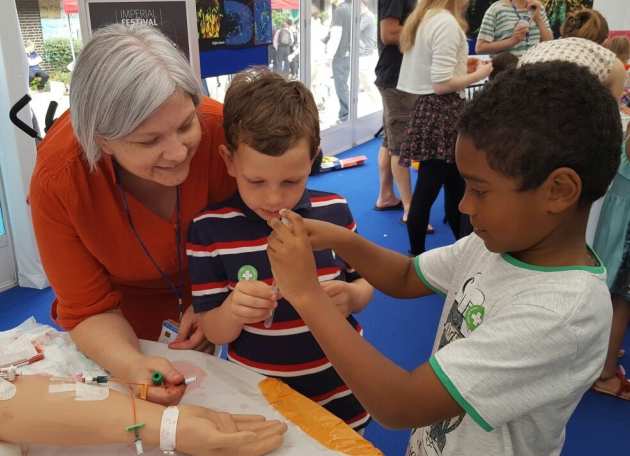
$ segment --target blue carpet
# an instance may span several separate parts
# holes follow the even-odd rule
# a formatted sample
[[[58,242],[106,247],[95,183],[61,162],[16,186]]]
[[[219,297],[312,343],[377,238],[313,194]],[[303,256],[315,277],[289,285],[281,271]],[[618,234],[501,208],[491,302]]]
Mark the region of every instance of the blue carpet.
[[[427,360],[430,354],[443,300],[436,296],[406,301],[395,300],[376,292],[374,301],[358,317],[365,330],[366,337],[382,352],[399,365],[410,370]],[[375,212],[373,207],[378,191],[377,164],[378,140],[357,147],[342,156],[365,154],[370,158],[365,166],[327,173],[313,177],[309,183],[310,188],[339,192],[348,199],[361,234],[382,245],[400,252],[407,252],[408,242],[405,226],[399,221],[402,211]],[[630,450],[630,403],[588,391],[569,422],[563,456],[628,454]],[[33,314],[38,321],[50,324],[49,309],[53,296],[50,290],[15,289],[0,294],[0,330],[11,328]],[[367,429],[366,436],[388,456],[403,455],[410,431],[388,431],[373,421]],[[447,226],[442,223],[443,213],[443,198],[441,193],[435,204],[430,221],[437,233],[427,237],[427,247],[432,248],[452,242],[453,238]],[[630,334],[626,334],[625,344],[626,352],[630,353]],[[630,373],[629,354],[622,361]]]

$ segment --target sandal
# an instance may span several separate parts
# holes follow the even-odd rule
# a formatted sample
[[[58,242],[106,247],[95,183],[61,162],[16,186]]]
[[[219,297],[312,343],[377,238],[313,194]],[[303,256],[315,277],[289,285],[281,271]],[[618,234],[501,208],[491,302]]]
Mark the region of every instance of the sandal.
[[[597,386],[600,384],[601,380],[596,381],[592,388],[594,390],[600,393],[609,395],[625,400],[630,400],[630,382],[625,376],[625,372],[622,366],[618,366],[617,373],[616,371],[615,377],[619,379],[619,386],[616,391],[603,388],[602,386]]]
[[[375,205],[373,209],[377,211],[381,211],[398,210],[403,208],[403,206],[402,201],[399,200],[397,203],[391,205],[383,206],[379,206]]]

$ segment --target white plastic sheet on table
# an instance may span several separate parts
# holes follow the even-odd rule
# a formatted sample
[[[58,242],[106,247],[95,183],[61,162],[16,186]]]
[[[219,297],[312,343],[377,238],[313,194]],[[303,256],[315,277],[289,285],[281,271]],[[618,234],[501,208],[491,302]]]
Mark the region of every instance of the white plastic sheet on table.
[[[141,340],[141,349],[145,354],[167,358],[183,369],[191,369],[197,376],[198,384],[189,387],[181,403],[199,405],[232,413],[259,414],[271,419],[286,420],[266,402],[257,385],[264,377],[232,363],[200,352],[171,350],[164,344]],[[38,324],[32,318],[10,331],[0,332],[0,354],[9,350],[14,341],[22,344],[24,340],[36,340],[44,347],[45,359],[23,369],[26,374],[47,373],[53,375],[64,376],[86,371],[96,374],[104,371],[78,351],[67,333],[61,333],[48,326]],[[135,454],[130,437],[129,445],[108,445],[76,448],[30,445],[27,455],[40,456],[131,456]],[[272,456],[331,456],[341,454],[326,448],[289,422],[283,446],[274,452]],[[16,450],[14,446],[0,445],[0,456],[14,456]],[[160,449],[146,449],[145,454],[152,456],[162,456]]]

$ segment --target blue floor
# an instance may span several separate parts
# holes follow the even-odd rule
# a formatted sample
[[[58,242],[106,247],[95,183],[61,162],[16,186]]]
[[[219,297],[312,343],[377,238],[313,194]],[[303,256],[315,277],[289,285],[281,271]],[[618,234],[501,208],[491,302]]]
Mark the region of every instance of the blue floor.
[[[435,296],[415,300],[399,301],[377,293],[374,300],[359,317],[367,338],[381,351],[404,368],[412,369],[429,358],[441,309],[442,301]],[[356,148],[346,155],[366,154],[369,158],[365,166],[328,173],[313,177],[310,183],[311,188],[339,192],[348,199],[361,234],[380,244],[405,253],[408,248],[406,229],[400,221],[401,211],[374,212],[373,206],[378,190],[376,162],[379,142],[374,141]],[[630,454],[630,403],[588,391],[569,422],[563,456]],[[50,324],[49,309],[53,296],[50,290],[16,289],[0,294],[0,330],[11,328],[33,314],[41,322]],[[403,455],[409,432],[386,430],[373,421],[367,429],[366,436],[388,456]],[[441,194],[431,215],[431,223],[436,229],[436,234],[427,237],[428,248],[449,244],[453,239],[447,226],[442,223],[443,213],[443,202]],[[624,362],[626,370],[630,372],[630,355],[626,355]],[[630,335],[626,335],[625,350],[630,354]]]

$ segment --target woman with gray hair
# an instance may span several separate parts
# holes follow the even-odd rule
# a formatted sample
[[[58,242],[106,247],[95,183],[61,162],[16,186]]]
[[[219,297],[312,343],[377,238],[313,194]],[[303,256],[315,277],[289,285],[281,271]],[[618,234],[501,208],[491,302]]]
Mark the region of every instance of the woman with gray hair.
[[[154,28],[114,25],[98,30],[80,53],[70,86],[70,109],[57,120],[40,145],[30,191],[33,223],[43,265],[56,296],[51,312],[58,325],[69,331],[79,349],[115,376],[131,382],[147,383],[155,371],[163,373],[165,387],[149,387],[148,400],[169,405],[178,402],[185,390],[184,377],[165,359],[145,356],[139,351],[138,337],[156,340],[166,319],[180,320],[180,339],[171,348],[204,348],[205,338],[196,328],[197,318],[189,306],[191,297],[184,242],[191,219],[210,202],[218,202],[232,194],[236,188],[216,150],[224,142],[222,105],[202,96],[198,80],[186,59],[168,39]]]

